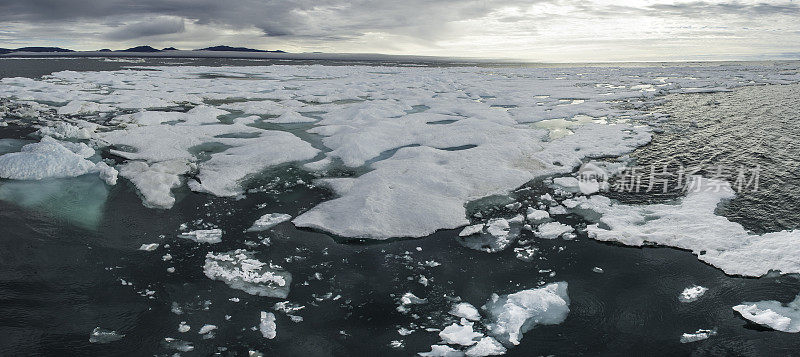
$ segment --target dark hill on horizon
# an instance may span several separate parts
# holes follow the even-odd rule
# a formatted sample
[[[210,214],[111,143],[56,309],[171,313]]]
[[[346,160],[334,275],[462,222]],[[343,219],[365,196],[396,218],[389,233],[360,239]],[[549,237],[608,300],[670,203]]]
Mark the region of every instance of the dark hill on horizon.
[[[222,45],[218,46],[214,46],[195,50],[198,51],[221,51],[244,52],[259,52],[280,53],[285,53],[285,51],[277,50],[262,50],[243,47],[234,47]]]

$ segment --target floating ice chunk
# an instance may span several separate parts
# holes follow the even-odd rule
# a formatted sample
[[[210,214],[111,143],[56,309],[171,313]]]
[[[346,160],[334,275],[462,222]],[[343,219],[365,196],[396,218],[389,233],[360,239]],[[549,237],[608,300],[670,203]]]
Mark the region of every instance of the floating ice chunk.
[[[462,230],[459,234],[460,237],[463,237],[473,235],[479,233],[483,231],[484,224],[483,223],[479,223],[479,224],[470,225],[462,229]]]
[[[189,352],[194,350],[194,345],[190,342],[180,340],[173,338],[167,337],[161,342],[165,348],[172,349],[182,352]]]
[[[261,262],[254,258],[254,253],[240,249],[234,251],[216,254],[212,252],[207,254],[204,269],[205,275],[211,279],[223,281],[232,288],[242,290],[252,295],[284,298],[288,296],[292,279],[291,274],[286,271],[271,268],[265,263]]]
[[[207,334],[212,331],[217,329],[217,326],[215,325],[209,324],[205,324],[199,329],[198,334],[205,335],[203,334]]]
[[[549,214],[554,215],[564,215],[568,213],[567,209],[563,206],[562,205],[558,205],[549,208]]]
[[[139,249],[139,250],[148,251],[152,251],[158,248],[160,244],[158,243],[151,243],[149,244],[142,244]]]
[[[263,337],[269,339],[274,339],[277,334],[277,326],[275,322],[275,317],[274,313],[261,311],[259,329]]]
[[[794,333],[800,332],[800,295],[797,298],[785,305],[777,301],[771,300],[752,303],[747,302],[733,307],[733,310],[737,311],[742,317],[755,323],[764,326],[780,331]]]
[[[685,288],[681,293],[678,300],[685,303],[697,301],[701,297],[707,292],[708,288],[699,285],[695,285],[690,287]]]
[[[566,282],[558,282],[546,285],[540,288],[525,290],[516,293],[500,296],[493,294],[489,301],[482,307],[488,314],[492,322],[486,326],[491,334],[500,341],[515,345],[519,344],[523,334],[538,325],[546,325],[559,324],[565,320],[569,311],[569,301]]]
[[[464,356],[464,353],[449,346],[445,345],[431,345],[431,351],[427,352],[422,352],[418,353],[419,356],[426,357],[460,357]]]
[[[178,327],[178,331],[182,333],[188,332],[191,328],[185,321],[181,321]]]
[[[548,212],[544,210],[535,209],[532,207],[528,207],[526,214],[527,220],[533,223],[539,223],[547,220],[551,217]]]
[[[506,219],[500,218],[496,218],[490,220],[486,225],[486,229],[487,233],[495,237],[507,237],[510,231],[510,227],[509,223]]]
[[[631,205],[617,203],[604,196],[580,197],[572,200],[573,211],[598,224],[587,226],[587,231],[592,238],[603,241],[615,241],[626,245],[641,246],[647,243],[652,243],[690,250],[701,260],[721,269],[727,274],[749,276],[761,276],[773,270],[786,274],[800,272],[800,262],[796,258],[800,253],[800,230],[767,233],[760,235],[751,234],[740,225],[714,213],[719,203],[734,197],[734,192],[727,182],[694,176],[689,181],[688,194],[675,204]]]
[[[99,328],[101,327],[97,327],[89,334],[89,343],[98,343],[103,344],[113,342],[121,339],[126,335],[120,334],[115,331]]]
[[[565,177],[561,177],[553,178],[553,184],[557,186],[565,191],[570,192],[580,192],[579,181],[574,177],[569,176]]]
[[[683,343],[690,343],[699,341],[707,339],[712,336],[716,334],[716,330],[699,329],[694,333],[685,333],[681,335],[680,342]]]
[[[593,267],[592,270],[593,272],[602,274],[603,272],[604,274],[604,270],[602,268],[598,267]]]
[[[572,227],[558,222],[549,222],[538,226],[537,230],[535,233],[537,237],[544,239],[555,239],[567,233],[573,232],[574,230]]]
[[[479,311],[472,305],[466,302],[461,302],[454,305],[453,306],[449,313],[457,317],[464,318],[468,320],[475,321],[480,320],[481,317]]]
[[[476,357],[491,356],[502,355],[506,353],[506,348],[500,343],[496,339],[487,336],[478,341],[475,345],[469,348],[465,351],[465,355],[469,357]]]
[[[95,154],[93,149],[82,143],[61,142],[45,135],[40,142],[28,144],[22,147],[20,152],[4,154],[0,156],[0,177],[17,180],[41,180],[47,178],[75,177],[92,172],[100,172],[102,177],[110,184],[116,182],[116,171],[103,162],[97,164],[85,159]]]
[[[278,224],[289,220],[292,218],[291,215],[279,213],[269,213],[271,214],[266,214],[257,219],[254,223],[247,231],[263,231],[269,229]]]
[[[222,241],[222,230],[218,228],[212,229],[191,231],[179,234],[178,237],[192,240],[199,243],[206,243],[213,244],[218,243]]]
[[[77,139],[82,140],[89,139],[93,136],[96,125],[92,126],[85,126],[81,127],[65,122],[56,122],[52,126],[42,127],[37,132],[38,135],[43,137],[47,136],[59,139]]]
[[[172,195],[171,190],[181,185],[181,180],[180,176],[186,173],[191,169],[191,165],[184,161],[180,160],[171,160],[169,161],[159,162],[149,165],[147,163],[138,161],[132,161],[120,166],[120,175],[131,181],[136,187],[142,197],[143,204],[147,207],[152,208],[171,208],[175,202],[175,197]]]
[[[478,341],[474,340],[483,336],[483,334],[473,331],[473,323],[467,320],[462,318],[460,324],[456,323],[446,327],[439,333],[440,338],[447,344],[455,344],[467,346],[473,345]]]
[[[397,311],[402,313],[406,313],[410,311],[409,305],[425,304],[429,301],[426,299],[417,297],[417,296],[410,292],[406,292],[404,295],[399,298],[399,306],[397,307]]]

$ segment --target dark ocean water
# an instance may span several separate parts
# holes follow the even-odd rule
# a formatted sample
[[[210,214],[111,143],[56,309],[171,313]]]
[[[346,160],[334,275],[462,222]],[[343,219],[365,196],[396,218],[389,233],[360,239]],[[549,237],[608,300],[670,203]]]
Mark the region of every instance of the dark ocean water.
[[[250,349],[277,356],[414,355],[440,340],[436,332],[419,331],[401,337],[396,330],[414,323],[426,327],[445,327],[451,302],[443,296],[458,296],[479,307],[494,293],[504,294],[539,286],[541,282],[568,281],[571,304],[567,320],[559,325],[538,327],[525,334],[520,345],[508,351],[509,356],[554,355],[749,355],[793,355],[800,346],[797,335],[762,329],[741,318],[730,308],[744,301],[791,300],[800,290],[800,281],[792,277],[743,278],[726,276],[719,270],[698,261],[691,253],[669,248],[633,248],[594,241],[580,235],[576,240],[535,241],[541,255],[532,262],[518,260],[511,248],[493,255],[465,248],[457,241],[457,231],[440,231],[426,238],[367,243],[347,240],[283,224],[263,233],[242,233],[261,213],[274,212],[297,214],[332,196],[324,189],[297,184],[298,178],[308,183],[313,177],[301,170],[285,166],[264,174],[252,186],[265,188],[238,201],[180,190],[176,207],[166,211],[144,208],[133,186],[125,180],[107,189],[97,178],[80,177],[33,188],[6,181],[0,188],[14,199],[0,202],[0,347],[3,355],[171,355],[174,351],[162,346],[165,336],[193,342],[195,349],[185,355],[246,355]],[[631,154],[641,165],[672,158],[686,163],[759,164],[770,169],[762,173],[763,191],[741,195],[722,210],[727,216],[758,232],[798,227],[797,196],[800,186],[796,171],[798,126],[797,86],[768,86],[739,89],[732,93],[675,95],[657,109],[674,117],[652,143]],[[298,323],[277,312],[278,338],[268,341],[251,328],[258,325],[259,311],[270,311],[277,299],[249,295],[203,275],[202,268],[207,251],[223,252],[243,247],[249,241],[259,260],[279,263],[295,275],[288,301],[307,306],[298,313],[304,320]],[[36,76],[58,70],[109,70],[132,64],[89,59],[29,60],[0,60],[0,76]],[[180,224],[197,220],[218,224],[226,233],[222,243],[210,246],[175,237]],[[430,298],[428,304],[413,307],[419,319],[395,311],[397,297],[408,291]],[[98,326],[125,334],[125,338],[110,344],[89,344],[89,332]],[[695,283],[710,288],[708,293],[692,304],[679,303],[679,292]],[[146,64],[243,65],[238,60],[149,60]],[[718,334],[702,342],[679,344],[682,333],[715,328]],[[0,126],[0,138],[24,139],[31,130]],[[649,202],[675,197],[668,195],[618,195],[621,200]],[[533,181],[529,190],[514,194],[518,200],[548,192],[546,186]],[[205,323],[218,325],[215,338],[205,340],[195,332]],[[141,243],[162,243],[156,252],[137,251]],[[185,320],[193,329],[182,335],[176,329]],[[567,216],[561,222],[582,225],[577,217]],[[404,348],[389,347],[391,340],[404,340]],[[421,274],[431,282],[427,288],[416,282]],[[426,260],[441,263],[437,268],[423,265]],[[172,254],[172,261],[162,261],[164,253]],[[602,267],[604,274],[592,272],[592,267]],[[176,304],[184,314],[170,312]],[[271,245],[258,244],[267,237]],[[150,299],[144,291],[156,291]]]

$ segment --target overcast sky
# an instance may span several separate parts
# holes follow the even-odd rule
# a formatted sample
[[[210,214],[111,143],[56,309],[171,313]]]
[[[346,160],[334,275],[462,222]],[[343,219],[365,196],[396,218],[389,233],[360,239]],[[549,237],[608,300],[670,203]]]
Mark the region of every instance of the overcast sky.
[[[403,54],[503,58],[539,61],[706,60],[800,58],[800,5],[795,1],[739,1],[597,0],[575,1],[553,0],[354,0],[0,0],[0,47],[59,46],[80,50],[119,49],[140,45],[191,49],[220,44],[297,52],[337,52]]]

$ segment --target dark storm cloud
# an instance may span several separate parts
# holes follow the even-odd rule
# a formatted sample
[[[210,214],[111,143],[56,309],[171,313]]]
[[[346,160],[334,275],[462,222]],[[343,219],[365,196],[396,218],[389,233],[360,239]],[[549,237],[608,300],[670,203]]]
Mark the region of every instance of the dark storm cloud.
[[[106,34],[105,38],[112,40],[126,40],[158,35],[180,33],[186,31],[183,18],[163,17],[153,19],[139,22],[121,27]]]
[[[358,0],[354,1],[334,0],[296,0],[292,1],[270,0],[142,0],[138,1],[122,0],[3,0],[0,4],[0,21],[14,21],[30,23],[82,20],[101,20],[113,16],[148,16],[167,15],[195,20],[202,24],[220,24],[232,27],[245,27],[254,26],[262,30],[266,35],[277,36],[291,35],[300,36],[332,36],[341,37],[356,36],[369,31],[420,28],[424,31],[440,26],[446,22],[481,17],[499,7],[528,4],[533,1],[513,0],[509,1],[491,0],[410,0],[406,1],[386,0]]]

